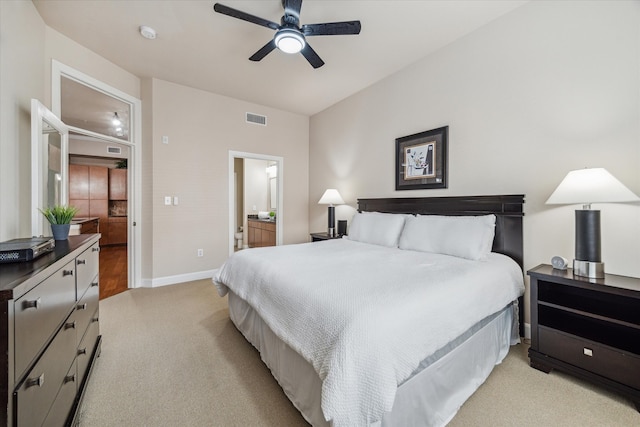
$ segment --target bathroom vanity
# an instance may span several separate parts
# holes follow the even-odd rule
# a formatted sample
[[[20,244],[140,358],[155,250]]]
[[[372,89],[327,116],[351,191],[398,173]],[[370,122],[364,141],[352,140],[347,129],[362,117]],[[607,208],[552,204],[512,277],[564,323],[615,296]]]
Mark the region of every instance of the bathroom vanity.
[[[247,235],[248,245],[251,248],[257,247],[276,246],[276,223],[275,219],[262,219],[250,217],[248,219],[248,237]]]

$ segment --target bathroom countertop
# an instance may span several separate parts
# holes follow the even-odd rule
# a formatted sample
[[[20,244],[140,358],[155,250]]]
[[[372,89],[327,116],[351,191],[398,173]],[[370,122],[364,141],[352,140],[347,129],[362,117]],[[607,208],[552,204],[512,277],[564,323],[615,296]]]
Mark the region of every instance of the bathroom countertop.
[[[271,219],[265,219],[259,218],[256,216],[250,216],[252,215],[248,216],[248,220],[253,221],[265,222],[270,223],[275,223],[276,221],[275,217]]]

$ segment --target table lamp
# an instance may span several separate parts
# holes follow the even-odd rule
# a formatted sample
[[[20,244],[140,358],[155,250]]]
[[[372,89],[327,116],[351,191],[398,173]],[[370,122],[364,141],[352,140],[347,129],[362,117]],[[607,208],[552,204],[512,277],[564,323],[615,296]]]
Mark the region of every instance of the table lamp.
[[[633,202],[640,201],[639,197],[603,168],[586,168],[569,172],[546,202],[546,204],[582,204],[584,208],[575,211],[575,258],[573,262],[573,271],[574,275],[592,278],[604,278],[604,264],[601,258],[600,210],[591,210],[591,203],[604,203]]]
[[[336,189],[327,189],[322,196],[318,203],[319,204],[328,204],[328,228],[327,232],[329,237],[332,238],[336,236],[335,223],[335,209],[334,205],[340,204],[344,204],[344,201]]]

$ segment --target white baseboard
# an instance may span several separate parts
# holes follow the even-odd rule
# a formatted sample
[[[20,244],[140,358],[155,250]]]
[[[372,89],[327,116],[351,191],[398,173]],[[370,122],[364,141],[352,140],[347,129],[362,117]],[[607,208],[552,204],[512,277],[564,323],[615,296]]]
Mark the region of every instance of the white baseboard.
[[[524,326],[524,338],[530,340],[531,338],[531,326],[529,323],[525,323]]]
[[[142,287],[152,288],[176,284],[186,282],[204,279],[212,279],[215,270],[206,270],[208,271],[203,271],[183,274],[142,280]]]

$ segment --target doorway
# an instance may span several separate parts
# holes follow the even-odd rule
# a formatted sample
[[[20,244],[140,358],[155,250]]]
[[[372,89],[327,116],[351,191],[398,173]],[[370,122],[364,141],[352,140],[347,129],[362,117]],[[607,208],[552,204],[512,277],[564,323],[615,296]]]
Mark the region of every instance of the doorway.
[[[272,212],[275,219],[275,245],[281,245],[283,240],[283,157],[242,152],[229,151],[229,255],[233,254],[238,248],[239,239],[242,239],[241,247],[250,246],[249,230],[246,224],[248,215],[266,215],[270,217]],[[258,185],[251,185],[254,181],[246,175],[251,168],[253,175],[260,175]],[[257,186],[260,190],[258,195],[251,195],[249,189],[255,190]],[[238,235],[242,226],[242,236]]]
[[[127,184],[128,180],[129,147],[113,143],[105,144],[97,139],[71,133],[69,139],[68,173],[69,179],[69,204],[79,209],[76,217],[88,221],[99,219],[100,247],[100,300],[128,290],[127,228],[128,204]]]
[[[141,286],[141,230],[137,225],[141,212],[141,152],[140,148],[141,134],[141,101],[110,86],[54,60],[52,64],[52,108],[55,114],[68,122],[69,132],[74,134],[80,148],[87,145],[89,140],[95,149],[111,152],[127,151],[127,156],[121,156],[121,160],[127,160],[126,182],[125,187],[127,195],[127,213],[123,223],[121,217],[113,229],[122,228],[127,238],[124,246],[125,264],[121,261],[123,257],[106,257],[101,256],[101,271],[104,258],[105,268],[109,266],[125,272],[127,288],[133,288]],[[111,215],[104,224],[109,227],[112,218],[118,215]]]

